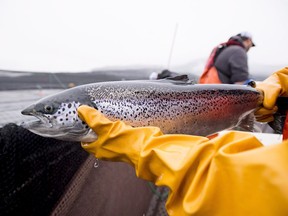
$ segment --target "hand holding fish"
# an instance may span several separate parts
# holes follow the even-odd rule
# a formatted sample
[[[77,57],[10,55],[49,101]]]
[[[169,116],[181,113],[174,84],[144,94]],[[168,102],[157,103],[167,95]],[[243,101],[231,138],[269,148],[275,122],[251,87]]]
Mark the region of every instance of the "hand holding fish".
[[[247,211],[253,215],[284,215],[287,211],[288,194],[287,190],[288,148],[287,142],[267,147],[263,147],[261,143],[253,134],[237,131],[231,131],[212,139],[201,136],[194,136],[179,134],[163,134],[158,127],[132,127],[122,121],[111,121],[94,108],[83,105],[78,108],[79,115],[99,136],[96,141],[89,143],[82,142],[82,147],[97,158],[104,160],[129,163],[134,169],[138,177],[155,183],[156,185],[169,187],[170,191],[166,205],[169,215],[212,215],[216,212],[222,215],[244,215]],[[253,200],[246,198],[253,194]],[[242,200],[240,206],[238,200]],[[268,176],[267,173],[274,173]]]
[[[256,89],[263,93],[264,94],[264,98],[263,102],[262,107],[255,112],[255,116],[257,120],[257,121],[264,122],[268,122],[273,121],[273,114],[277,111],[276,102],[277,98],[280,96],[288,96],[288,67],[286,67],[274,73],[265,80],[263,82],[257,83]]]
[[[138,154],[134,154],[141,149],[142,142],[146,143],[145,142],[149,140],[148,137],[162,136],[163,134],[158,127],[133,127],[119,120],[113,121],[110,120],[106,117],[99,111],[93,108],[86,105],[83,105],[78,108],[78,113],[80,118],[87,123],[87,124],[97,135],[97,139],[92,142],[81,142],[83,148],[90,153],[91,153],[96,157],[100,159],[108,160],[113,161],[122,161],[130,163],[131,165],[135,164],[138,159]],[[198,138],[202,139],[201,137]]]
[[[264,147],[261,143],[253,134],[236,131],[231,131],[212,139],[203,136],[235,126],[240,118],[254,112],[262,100],[260,93],[251,87],[232,85],[210,85],[176,86],[169,84],[142,82],[117,82],[90,85],[69,90],[63,93],[46,98],[27,108],[22,113],[36,116],[41,120],[26,127],[41,135],[64,139],[75,139],[82,142],[82,147],[100,159],[130,163],[134,167],[138,177],[153,182],[157,185],[169,187],[170,191],[166,206],[169,214],[174,215],[212,215],[216,212],[220,215],[244,215],[248,212],[252,215],[286,215],[288,211],[287,207],[288,197],[287,187],[288,175],[288,148],[287,141],[280,144]],[[286,67],[277,82],[281,91],[276,90],[271,96],[267,87],[257,86],[264,91],[264,100],[263,107],[273,108],[278,94],[287,94],[287,79],[288,71]],[[246,199],[252,195],[254,199]],[[193,134],[189,135],[175,133]]]

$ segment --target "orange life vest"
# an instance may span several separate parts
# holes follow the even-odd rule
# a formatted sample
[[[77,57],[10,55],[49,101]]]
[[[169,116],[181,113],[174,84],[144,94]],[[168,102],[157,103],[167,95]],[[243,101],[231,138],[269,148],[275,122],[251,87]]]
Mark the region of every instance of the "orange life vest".
[[[201,76],[199,80],[199,83],[202,84],[220,84],[222,83],[220,79],[219,80],[218,72],[215,66],[213,66],[210,68],[205,70]]]

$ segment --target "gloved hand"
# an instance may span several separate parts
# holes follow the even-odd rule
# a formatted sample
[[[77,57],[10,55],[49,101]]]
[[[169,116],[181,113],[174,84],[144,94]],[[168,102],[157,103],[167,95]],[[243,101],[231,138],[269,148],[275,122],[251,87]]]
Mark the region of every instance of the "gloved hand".
[[[90,143],[86,143],[82,142],[82,147],[87,151],[92,154],[96,157],[100,159],[108,160],[113,161],[120,161],[127,162],[134,166],[137,162],[139,155],[132,152],[138,152],[142,143],[147,142],[146,137],[152,137],[162,135],[162,133],[160,129],[156,127],[134,128],[128,125],[121,121],[112,121],[105,117],[102,113],[95,109],[86,105],[83,105],[78,108],[78,113],[80,118],[87,123],[90,128],[96,133],[98,137],[96,141]]]
[[[274,73],[265,80],[263,82],[257,83],[256,88],[257,89],[261,92],[262,92],[264,96],[264,100],[261,108],[256,111],[255,114],[256,120],[260,122],[269,122],[274,120],[273,114],[277,111],[276,101],[279,96],[288,96],[288,67],[286,67]]]
[[[248,212],[252,215],[287,215],[288,192],[287,188],[288,174],[288,142],[277,145],[263,147],[259,140],[250,133],[235,131],[231,131],[210,140],[205,137],[176,134],[163,134],[158,127],[132,127],[121,121],[111,121],[94,108],[82,105],[78,109],[79,116],[99,135],[96,141],[89,143],[82,143],[82,148],[103,160],[129,162],[134,168],[138,177],[154,183],[159,186],[167,186],[170,190],[166,205],[168,214],[172,216],[185,215],[244,215]]]

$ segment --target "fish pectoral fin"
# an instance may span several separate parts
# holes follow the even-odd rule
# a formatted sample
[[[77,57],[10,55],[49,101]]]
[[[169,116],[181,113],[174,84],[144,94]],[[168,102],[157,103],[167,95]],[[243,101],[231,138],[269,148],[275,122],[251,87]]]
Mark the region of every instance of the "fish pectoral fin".
[[[250,113],[247,115],[245,115],[242,117],[241,118],[236,126],[232,128],[232,130],[245,131],[250,132],[254,132],[256,128],[255,127],[254,122],[255,124],[255,120],[254,113]]]

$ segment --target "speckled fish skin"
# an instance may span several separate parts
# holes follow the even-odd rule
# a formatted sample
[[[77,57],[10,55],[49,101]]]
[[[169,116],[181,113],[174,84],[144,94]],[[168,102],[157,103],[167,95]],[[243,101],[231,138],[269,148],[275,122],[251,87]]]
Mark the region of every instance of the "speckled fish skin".
[[[148,81],[121,81],[117,82],[107,82],[91,84],[76,87],[42,99],[35,104],[22,111],[23,114],[36,116],[42,121],[35,124],[23,124],[24,127],[39,135],[52,137],[64,140],[83,141],[92,141],[97,138],[89,136],[94,133],[78,118],[77,109],[80,105],[85,104],[96,108],[111,120],[121,120],[133,126],[158,126],[165,133],[187,134],[205,136],[236,126],[241,118],[254,111],[258,106],[261,96],[258,91],[249,86],[235,85],[196,85],[178,82]],[[44,111],[47,106],[53,107],[53,111]]]

